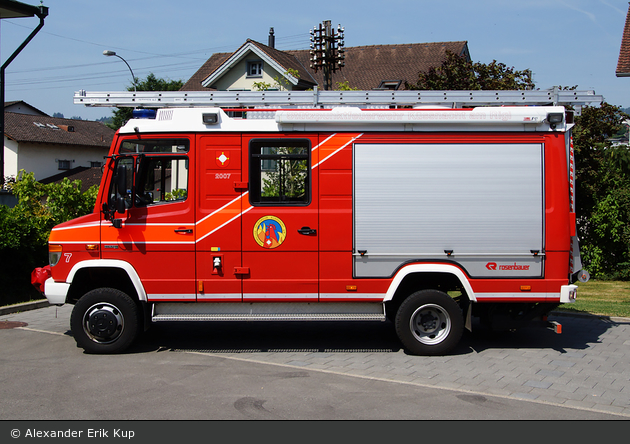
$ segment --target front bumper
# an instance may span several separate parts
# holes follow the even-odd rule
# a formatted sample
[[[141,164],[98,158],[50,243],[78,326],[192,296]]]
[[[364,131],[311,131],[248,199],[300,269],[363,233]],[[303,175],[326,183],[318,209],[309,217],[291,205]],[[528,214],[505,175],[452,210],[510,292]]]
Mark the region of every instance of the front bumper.
[[[46,298],[51,305],[62,305],[66,303],[66,298],[71,284],[64,282],[55,282],[52,277],[45,281],[44,293]]]

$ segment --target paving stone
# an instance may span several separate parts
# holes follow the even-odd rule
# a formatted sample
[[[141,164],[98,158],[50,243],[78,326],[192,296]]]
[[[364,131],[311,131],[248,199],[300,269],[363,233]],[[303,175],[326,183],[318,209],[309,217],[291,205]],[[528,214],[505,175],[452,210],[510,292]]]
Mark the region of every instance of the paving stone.
[[[558,371],[546,370],[540,369],[536,374],[544,377],[555,378],[563,376],[566,373],[563,371]]]
[[[277,364],[314,371],[325,371],[484,394],[510,397],[630,416],[630,320],[612,322],[588,317],[561,316],[565,335],[549,336],[550,345],[547,349],[538,335],[530,342],[525,332],[493,340],[472,334],[465,337],[472,352],[434,357],[409,356],[400,348],[378,350],[372,349],[339,349],[279,348],[266,351],[245,348],[213,352],[221,356]],[[26,312],[0,315],[0,319],[28,323],[27,329],[62,335],[69,331],[69,319],[72,306],[42,308]]]
[[[551,387],[552,383],[550,382],[541,381],[527,380],[524,385],[531,387],[538,388],[546,389],[550,387]]]

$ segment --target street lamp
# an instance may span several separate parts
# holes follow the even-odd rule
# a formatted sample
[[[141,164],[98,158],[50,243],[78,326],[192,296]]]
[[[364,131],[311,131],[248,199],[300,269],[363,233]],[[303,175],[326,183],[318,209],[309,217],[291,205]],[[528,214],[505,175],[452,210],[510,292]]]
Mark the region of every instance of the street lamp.
[[[130,71],[131,72],[134,89],[134,92],[136,92],[136,82],[135,77],[132,70],[130,66],[124,58],[118,55],[117,55],[115,51],[108,50],[104,50],[103,53],[104,56],[115,56],[119,58],[126,64]]]

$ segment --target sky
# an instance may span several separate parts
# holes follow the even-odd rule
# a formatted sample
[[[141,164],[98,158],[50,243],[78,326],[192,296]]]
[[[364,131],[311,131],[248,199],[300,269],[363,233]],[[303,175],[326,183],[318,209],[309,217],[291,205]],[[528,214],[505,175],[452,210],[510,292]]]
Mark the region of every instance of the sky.
[[[120,58],[103,56],[103,50],[112,50],[127,61],[136,77],[143,79],[152,72],[158,78],[187,81],[213,53],[234,51],[249,38],[266,44],[270,27],[274,28],[277,50],[309,49],[309,30],[326,19],[345,28],[345,46],[457,41],[467,41],[473,62],[490,63],[495,60],[518,70],[531,69],[537,89],[547,89],[556,86],[577,86],[581,90],[593,90],[611,104],[630,108],[630,78],[618,78],[615,74],[628,5],[628,0],[392,0],[386,2],[369,0],[325,0],[304,3],[304,8],[294,1],[278,0],[267,2],[240,0],[236,2],[200,0],[42,0],[49,10],[44,27],[6,69],[6,101],[21,100],[48,114],[61,113],[67,118],[77,116],[91,120],[111,115],[112,108],[93,108],[72,104],[75,91],[122,91],[133,84],[130,70]],[[0,19],[0,57],[3,64],[40,22],[35,18]],[[19,0],[27,4],[38,6],[41,0]]]

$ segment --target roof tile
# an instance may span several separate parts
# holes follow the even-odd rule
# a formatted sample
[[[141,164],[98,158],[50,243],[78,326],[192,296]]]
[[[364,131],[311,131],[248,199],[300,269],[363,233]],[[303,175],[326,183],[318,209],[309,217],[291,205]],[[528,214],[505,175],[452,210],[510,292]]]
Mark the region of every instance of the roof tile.
[[[617,77],[621,77],[630,76],[630,4],[629,7],[626,18],[622,39],[616,72]]]
[[[6,136],[19,142],[58,144],[101,148],[110,146],[116,131],[101,123],[93,121],[58,118],[17,113],[5,112],[5,126],[4,131]]]

